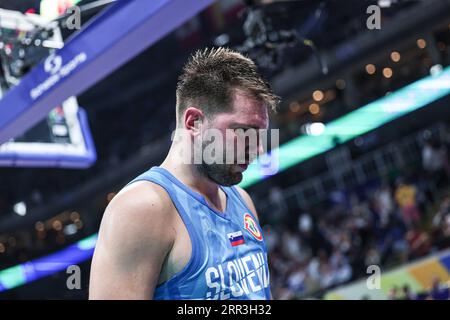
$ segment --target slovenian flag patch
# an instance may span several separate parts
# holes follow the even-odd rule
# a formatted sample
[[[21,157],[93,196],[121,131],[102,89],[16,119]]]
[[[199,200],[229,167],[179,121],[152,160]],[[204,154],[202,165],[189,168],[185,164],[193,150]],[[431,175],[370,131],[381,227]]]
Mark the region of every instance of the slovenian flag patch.
[[[238,232],[235,232],[227,234],[228,238],[229,239],[231,244],[233,247],[236,246],[243,244],[245,242],[244,240],[243,233],[240,231],[236,231]]]

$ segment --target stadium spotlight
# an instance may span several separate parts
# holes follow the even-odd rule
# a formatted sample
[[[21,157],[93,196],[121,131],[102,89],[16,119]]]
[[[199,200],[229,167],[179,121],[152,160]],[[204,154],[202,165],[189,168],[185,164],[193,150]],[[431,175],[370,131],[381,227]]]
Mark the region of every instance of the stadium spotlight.
[[[311,123],[308,123],[302,126],[301,128],[301,132],[311,136],[318,136],[324,133],[325,129],[325,125],[323,123],[319,122],[315,122]]]
[[[430,75],[432,76],[436,76],[440,74],[443,70],[443,66],[440,64],[435,64],[437,65],[433,65],[430,69]]]
[[[18,215],[21,216],[25,216],[27,212],[27,208],[25,202],[21,201],[21,202],[16,203],[13,207],[14,212]]]

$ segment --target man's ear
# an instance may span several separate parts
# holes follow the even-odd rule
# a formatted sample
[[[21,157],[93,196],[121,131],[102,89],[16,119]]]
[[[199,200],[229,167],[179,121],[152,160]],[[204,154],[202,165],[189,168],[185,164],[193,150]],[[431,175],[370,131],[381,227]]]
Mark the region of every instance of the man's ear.
[[[185,110],[184,115],[184,121],[185,129],[190,131],[194,133],[195,134],[199,134],[204,119],[204,115],[202,111],[199,109],[195,107],[190,107]]]

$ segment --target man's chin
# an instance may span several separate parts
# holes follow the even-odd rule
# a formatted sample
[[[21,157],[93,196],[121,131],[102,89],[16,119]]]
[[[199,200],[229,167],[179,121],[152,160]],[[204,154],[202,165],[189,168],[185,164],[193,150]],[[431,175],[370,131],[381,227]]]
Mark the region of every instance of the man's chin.
[[[202,170],[209,179],[215,183],[224,186],[232,186],[238,184],[242,181],[243,177],[243,173],[247,167],[246,165],[241,165],[235,164],[227,167],[220,170],[213,170],[209,167],[203,167]]]
[[[230,186],[236,185],[240,183],[241,182],[243,178],[243,174],[240,172],[234,172],[236,173],[232,173],[231,177],[225,181],[221,181],[220,185],[229,187]]]
[[[243,174],[242,172],[238,172],[237,175],[237,179],[236,177],[237,182],[234,184],[237,184],[241,182],[243,178]]]
[[[238,172],[240,171],[231,173],[229,179],[226,179],[226,181],[218,181],[219,184],[223,186],[227,186],[227,187],[239,184],[242,180],[243,179],[243,175],[242,172]]]

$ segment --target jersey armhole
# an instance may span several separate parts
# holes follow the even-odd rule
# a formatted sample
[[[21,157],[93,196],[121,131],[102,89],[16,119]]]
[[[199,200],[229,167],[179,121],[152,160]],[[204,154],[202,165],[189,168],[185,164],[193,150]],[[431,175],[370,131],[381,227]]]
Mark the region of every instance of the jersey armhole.
[[[248,212],[257,223],[259,224],[259,217],[258,219],[249,207],[245,200],[237,189],[233,186],[230,188],[234,191],[233,192],[238,198],[243,205],[247,210]]]
[[[260,229],[260,231],[263,236],[263,245],[266,252],[268,252],[268,249],[267,244],[265,240],[262,227],[259,220],[250,209],[248,206],[246,202],[238,190],[233,186],[230,188],[234,191],[233,192],[238,198],[244,206],[248,211],[248,212],[258,225]]]
[[[180,282],[189,276],[190,272],[198,266],[199,262],[199,253],[198,244],[199,238],[193,226],[190,218],[186,213],[183,207],[177,198],[173,194],[170,187],[164,183],[152,177],[146,176],[148,177],[137,178],[126,185],[139,181],[148,181],[156,184],[165,190],[169,196],[178,213],[184,224],[188,232],[189,238],[191,242],[191,255],[188,262],[181,270],[165,281],[159,284],[155,288],[155,294],[158,289],[160,290],[165,287],[170,290],[171,295],[175,292],[179,295],[178,285],[177,282]]]

